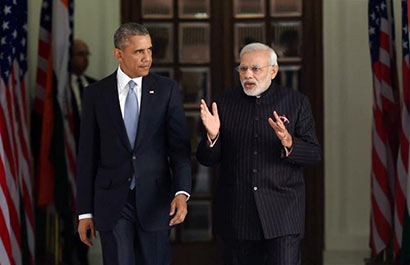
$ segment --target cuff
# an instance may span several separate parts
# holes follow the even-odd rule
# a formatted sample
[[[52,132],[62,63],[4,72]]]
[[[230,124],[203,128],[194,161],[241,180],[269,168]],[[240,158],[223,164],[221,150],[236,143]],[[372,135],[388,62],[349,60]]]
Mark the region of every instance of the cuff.
[[[283,146],[285,151],[285,157],[288,157],[291,153],[293,150],[293,144],[290,148]]]
[[[88,214],[80,214],[78,217],[79,220],[89,218],[93,218],[93,215],[90,213],[86,213]]]
[[[184,191],[179,191],[175,193],[175,197],[176,196],[180,194],[183,194],[187,196],[186,202],[187,201],[188,201],[190,197],[190,194]]]
[[[219,138],[219,133],[218,133],[215,139],[212,140],[209,136],[207,133],[208,144],[208,147],[212,148],[216,143]]]

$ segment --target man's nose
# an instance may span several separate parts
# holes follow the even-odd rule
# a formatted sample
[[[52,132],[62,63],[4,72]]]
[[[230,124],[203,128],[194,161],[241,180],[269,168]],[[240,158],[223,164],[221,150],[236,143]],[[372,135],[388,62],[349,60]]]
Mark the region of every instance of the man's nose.
[[[143,60],[146,61],[150,61],[152,57],[150,53],[148,52],[144,52],[143,56]]]
[[[251,68],[248,68],[243,74],[246,79],[248,79],[253,76],[253,70],[252,72]]]

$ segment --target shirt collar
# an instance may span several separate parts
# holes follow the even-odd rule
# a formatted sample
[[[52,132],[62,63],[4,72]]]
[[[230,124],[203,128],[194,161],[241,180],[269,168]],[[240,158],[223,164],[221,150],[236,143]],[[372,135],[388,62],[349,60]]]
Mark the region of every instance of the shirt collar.
[[[78,81],[76,80],[81,79],[83,81],[85,79],[84,75],[77,75],[73,73],[71,75],[71,79],[74,81]]]
[[[138,85],[136,86],[142,88],[142,77],[131,78],[123,72],[120,66],[119,66],[117,71],[117,75],[118,89],[120,93],[125,89],[128,88],[127,86],[130,80],[132,80]]]

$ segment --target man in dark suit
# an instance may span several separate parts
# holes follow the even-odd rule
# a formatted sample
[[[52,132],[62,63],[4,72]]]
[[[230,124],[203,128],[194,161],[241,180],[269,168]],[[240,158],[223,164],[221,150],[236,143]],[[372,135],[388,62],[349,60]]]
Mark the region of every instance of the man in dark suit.
[[[72,62],[71,63],[72,67],[71,82],[71,101],[74,124],[74,134],[76,146],[78,149],[81,115],[81,104],[84,88],[93,83],[97,81],[97,80],[84,74],[87,69],[89,64],[89,56],[90,54],[88,46],[84,41],[77,39],[73,43]],[[84,244],[81,241],[78,234],[76,234],[75,241],[75,263],[81,265],[88,265],[88,247]]]
[[[277,56],[271,48],[261,43],[253,43],[245,46],[241,51],[238,69],[242,86],[221,94],[212,105],[212,114],[204,101],[200,101],[201,117],[207,133],[199,145],[197,155],[199,162],[207,166],[220,165],[220,169],[214,204],[214,231],[223,239],[225,264],[248,264],[293,265],[300,264],[300,242],[304,228],[305,204],[305,187],[302,166],[314,164],[321,159],[319,144],[315,134],[314,123],[308,99],[300,93],[291,89],[278,86],[272,82],[278,71]]]
[[[89,56],[90,54],[88,46],[83,40],[77,39],[73,42],[72,64],[71,87],[71,98],[73,114],[75,129],[75,133],[76,145],[78,146],[80,126],[81,112],[81,104],[84,88],[93,83],[97,81],[97,80],[85,74],[89,64]]]
[[[120,63],[117,71],[98,82],[91,85],[84,91],[78,165],[77,193],[79,220],[78,230],[81,240],[89,246],[93,246],[87,235],[88,230],[95,237],[94,227],[100,232],[104,264],[122,264],[168,265],[171,261],[169,238],[170,227],[183,221],[187,212],[186,202],[191,189],[190,166],[190,144],[183,107],[180,97],[180,91],[176,82],[149,72],[152,61],[152,47],[150,35],[145,27],[136,23],[125,23],[118,28],[114,36],[114,54]]]

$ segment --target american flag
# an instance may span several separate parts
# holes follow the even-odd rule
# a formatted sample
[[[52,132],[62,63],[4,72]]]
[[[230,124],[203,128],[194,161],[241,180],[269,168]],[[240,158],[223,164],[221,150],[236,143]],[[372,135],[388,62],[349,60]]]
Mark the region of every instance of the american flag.
[[[394,25],[392,0],[369,0],[369,37],[373,78],[373,94],[374,98],[373,109],[372,143],[371,193],[370,245],[372,249],[373,258],[375,257],[387,247],[391,245],[393,222],[394,194],[394,181],[396,174],[396,169],[399,135],[400,114],[395,53],[394,44]]]
[[[28,119],[29,95],[26,87],[27,81],[27,1],[1,0],[0,5],[0,95],[0,228],[0,264],[34,264],[34,219],[33,208],[31,151],[29,146]]]
[[[407,207],[410,206],[409,202],[410,198],[407,184],[410,176],[409,167],[409,158],[410,122],[410,80],[409,47],[408,8],[408,4],[407,0],[402,0],[402,44],[403,58],[402,63],[403,85],[403,101],[401,113],[400,145],[397,163],[397,173],[395,193],[394,230],[394,253],[397,260],[400,256],[403,242],[403,228],[405,220],[404,216],[406,213],[405,209],[406,207],[406,197],[407,199]]]

